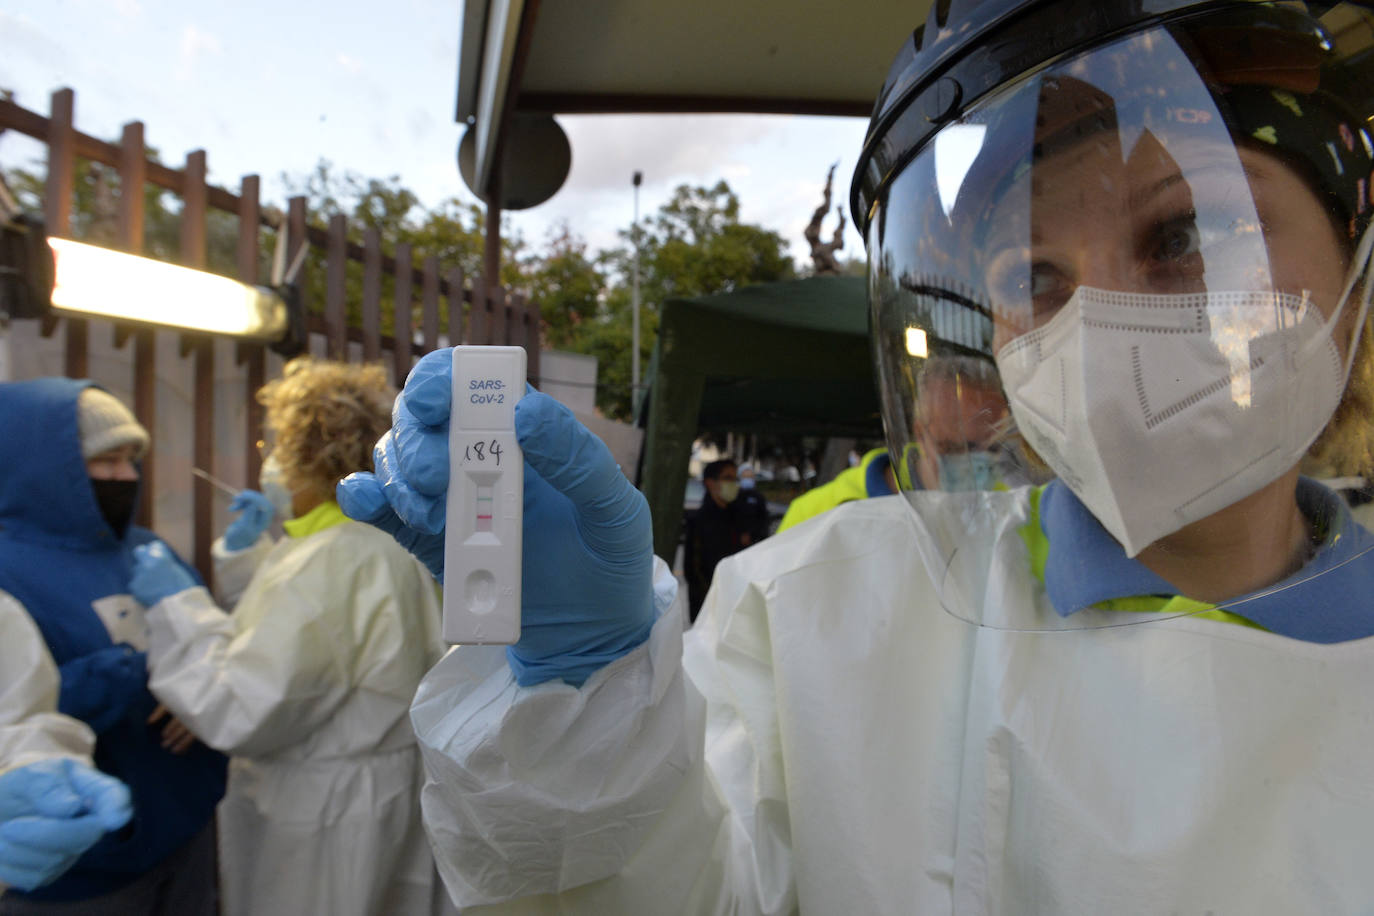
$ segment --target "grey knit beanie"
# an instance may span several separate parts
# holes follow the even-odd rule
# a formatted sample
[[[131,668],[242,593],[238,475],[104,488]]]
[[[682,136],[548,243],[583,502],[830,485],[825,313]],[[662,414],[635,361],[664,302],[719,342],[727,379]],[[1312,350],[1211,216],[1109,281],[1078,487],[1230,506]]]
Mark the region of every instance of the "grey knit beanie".
[[[83,457],[87,460],[102,453],[124,445],[133,444],[137,446],[137,458],[141,458],[147,451],[150,440],[149,434],[127,407],[113,395],[99,388],[87,387],[78,397],[77,414]]]

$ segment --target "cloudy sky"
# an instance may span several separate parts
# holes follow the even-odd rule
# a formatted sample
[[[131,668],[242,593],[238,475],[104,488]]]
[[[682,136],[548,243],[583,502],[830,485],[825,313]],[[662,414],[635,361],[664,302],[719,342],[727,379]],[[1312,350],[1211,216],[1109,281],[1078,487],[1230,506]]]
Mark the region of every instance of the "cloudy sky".
[[[390,0],[383,4],[353,0],[238,0],[230,4],[180,0],[11,0],[0,9],[0,87],[13,90],[20,105],[46,114],[49,94],[60,86],[75,89],[78,130],[116,140],[125,121],[143,120],[147,139],[173,165],[192,149],[206,149],[212,182],[235,190],[242,174],[261,174],[265,200],[283,203],[282,172],[303,175],[323,156],[340,169],[378,177],[396,175],[429,206],[449,196],[472,199],[456,168],[455,153],[461,130],[454,121],[460,0]],[[680,183],[707,184],[725,177],[741,198],[744,219],[782,232],[797,259],[807,256],[802,231],[817,203],[826,168],[837,161],[837,203],[843,203],[866,124],[862,119],[740,116],[585,116],[560,118],[573,146],[573,171],[561,191],[545,205],[513,215],[515,229],[536,245],[562,220],[594,248],[609,247],[633,216],[632,172],[644,171],[640,213],[652,213]],[[10,132],[0,137],[0,165],[33,165],[43,151],[37,143]],[[845,251],[860,255],[861,240],[850,227]]]

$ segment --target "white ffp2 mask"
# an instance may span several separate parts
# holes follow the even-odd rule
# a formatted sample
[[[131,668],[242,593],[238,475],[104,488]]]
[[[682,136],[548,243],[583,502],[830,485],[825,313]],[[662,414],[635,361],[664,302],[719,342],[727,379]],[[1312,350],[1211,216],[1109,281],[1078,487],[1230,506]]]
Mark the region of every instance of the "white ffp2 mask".
[[[1307,298],[1265,291],[1153,295],[1079,288],[1051,321],[1003,346],[996,357],[1013,415],[1028,441],[1132,557],[1154,542],[1243,498],[1291,469],[1319,434],[1341,401],[1347,369],[1330,334],[1333,323]]]

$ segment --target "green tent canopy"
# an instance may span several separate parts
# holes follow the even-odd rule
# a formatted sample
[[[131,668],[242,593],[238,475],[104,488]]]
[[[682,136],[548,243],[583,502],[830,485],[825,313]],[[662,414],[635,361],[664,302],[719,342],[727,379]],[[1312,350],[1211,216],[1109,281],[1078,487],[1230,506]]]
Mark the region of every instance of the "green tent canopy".
[[[865,280],[852,277],[818,277],[745,287],[728,293],[668,301],[662,306],[657,343],[648,371],[648,389],[640,417],[647,430],[639,483],[652,510],[655,553],[671,559],[678,541],[692,443],[701,429],[729,429],[742,432],[882,438],[882,427],[869,347]]]

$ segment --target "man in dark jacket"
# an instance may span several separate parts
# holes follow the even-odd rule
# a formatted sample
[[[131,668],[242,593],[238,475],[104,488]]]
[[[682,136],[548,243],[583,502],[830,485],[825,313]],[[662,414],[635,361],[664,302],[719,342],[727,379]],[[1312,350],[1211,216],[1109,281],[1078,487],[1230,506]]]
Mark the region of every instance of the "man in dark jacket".
[[[716,566],[721,559],[737,552],[747,546],[747,539],[738,524],[732,506],[739,493],[737,465],[727,458],[707,463],[702,474],[705,492],[700,507],[688,517],[686,542],[684,550],[684,570],[689,592],[689,617],[694,621],[706,595]]]
[[[21,603],[38,628],[60,673],[59,710],[88,724],[97,736],[94,765],[130,786],[134,814],[127,826],[104,837],[56,882],[24,895],[12,890],[0,900],[0,916],[34,913],[102,913],[214,914],[216,910],[213,812],[225,789],[225,757],[188,738],[176,723],[167,721],[146,686],[144,610],[128,592],[133,547],[157,540],[155,534],[131,524],[140,486],[138,463],[148,446],[148,433],[116,398],[88,381],[51,378],[0,384],[0,440],[9,444],[10,459],[0,481],[0,588]]]

